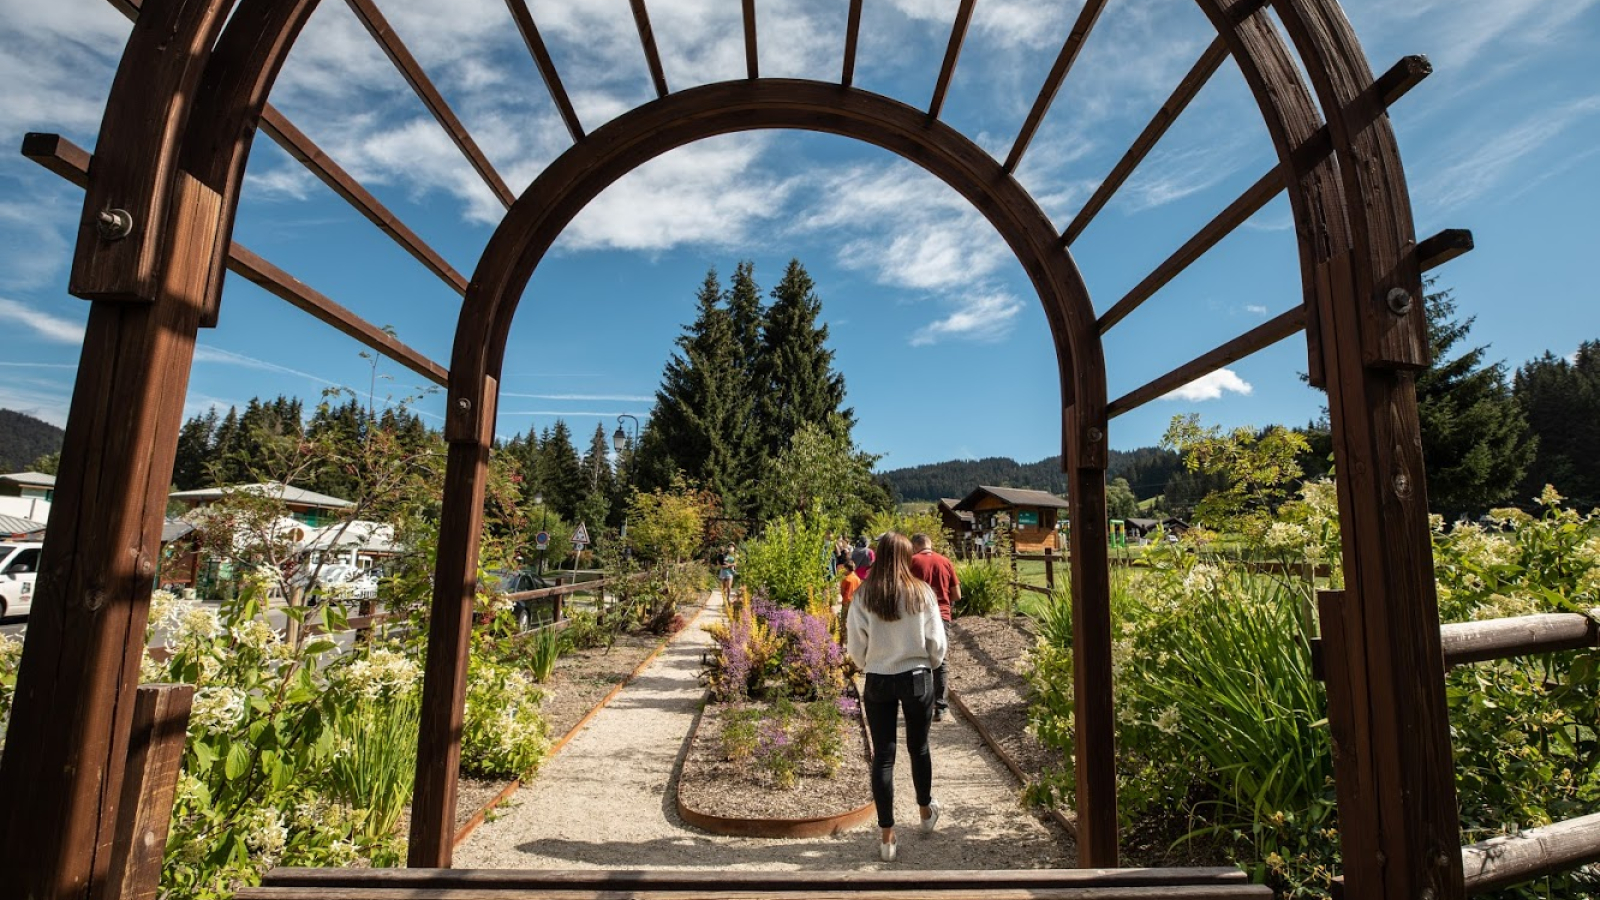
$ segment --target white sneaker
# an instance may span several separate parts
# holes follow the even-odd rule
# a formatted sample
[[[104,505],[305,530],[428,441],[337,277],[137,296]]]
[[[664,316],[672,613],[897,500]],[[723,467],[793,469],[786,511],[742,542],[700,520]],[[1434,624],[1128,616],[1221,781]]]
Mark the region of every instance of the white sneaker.
[[[897,855],[897,845],[894,841],[880,843],[880,857],[883,862],[895,862]]]
[[[920,827],[923,832],[931,832],[935,830],[941,815],[942,807],[936,799],[931,799],[928,808],[931,814],[920,822]]]

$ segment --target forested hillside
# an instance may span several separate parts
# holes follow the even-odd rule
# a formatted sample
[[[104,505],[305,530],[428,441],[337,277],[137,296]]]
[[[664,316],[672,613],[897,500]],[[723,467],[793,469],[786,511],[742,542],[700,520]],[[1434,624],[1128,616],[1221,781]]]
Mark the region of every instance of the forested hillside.
[[[992,457],[976,460],[954,460],[892,470],[882,473],[881,478],[889,484],[900,501],[935,501],[941,498],[961,498],[979,485],[1011,487],[1041,490],[1060,495],[1066,492],[1066,478],[1058,455],[1023,465],[1008,457]],[[1141,500],[1163,493],[1168,481],[1183,468],[1177,454],[1157,447],[1146,447],[1128,451],[1110,450],[1107,479],[1126,478],[1137,499]]]
[[[64,433],[62,429],[26,414],[6,409],[0,409],[0,473],[26,472],[39,457],[57,452],[61,449]]]

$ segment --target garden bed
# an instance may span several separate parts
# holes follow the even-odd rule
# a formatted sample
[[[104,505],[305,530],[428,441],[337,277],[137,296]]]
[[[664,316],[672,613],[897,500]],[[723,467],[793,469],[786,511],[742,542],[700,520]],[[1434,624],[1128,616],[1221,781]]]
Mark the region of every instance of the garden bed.
[[[793,784],[781,784],[772,771],[754,759],[734,761],[727,758],[724,735],[729,726],[737,727],[738,714],[761,705],[707,703],[695,724],[678,780],[677,806],[680,816],[688,823],[718,834],[787,838],[823,836],[851,829],[875,817],[869,784],[869,758],[863,721],[852,697],[852,713],[840,732],[839,766],[831,774],[816,753],[803,753],[793,771]]]

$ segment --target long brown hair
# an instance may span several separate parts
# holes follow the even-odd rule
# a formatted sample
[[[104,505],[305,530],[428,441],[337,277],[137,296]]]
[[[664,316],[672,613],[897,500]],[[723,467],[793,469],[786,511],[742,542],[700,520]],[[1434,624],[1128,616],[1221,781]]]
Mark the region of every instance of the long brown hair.
[[[910,570],[911,544],[905,536],[895,532],[887,532],[879,539],[876,549],[876,558],[869,576],[857,594],[857,600],[865,605],[865,609],[882,621],[897,621],[903,613],[921,613],[925,600],[924,584]]]

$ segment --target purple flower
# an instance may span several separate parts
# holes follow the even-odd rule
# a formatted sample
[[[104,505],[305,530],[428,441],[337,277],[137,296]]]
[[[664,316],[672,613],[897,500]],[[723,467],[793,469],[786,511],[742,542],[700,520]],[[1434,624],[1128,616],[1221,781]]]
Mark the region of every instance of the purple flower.
[[[859,713],[859,704],[857,700],[852,697],[846,696],[842,696],[837,699],[836,704],[840,715],[848,719],[854,719]]]
[[[767,720],[762,723],[758,733],[758,745],[760,753],[767,755],[783,751],[791,744],[791,738],[781,722],[774,720]]]

